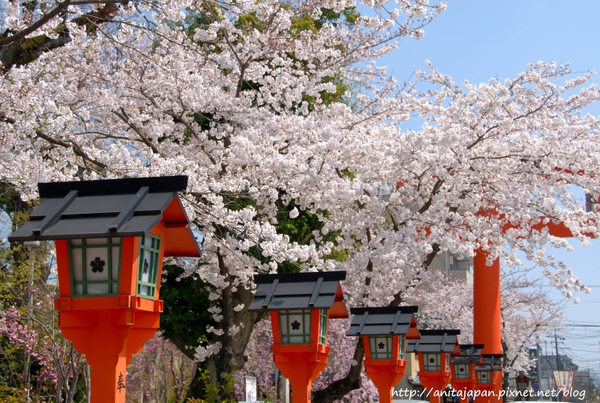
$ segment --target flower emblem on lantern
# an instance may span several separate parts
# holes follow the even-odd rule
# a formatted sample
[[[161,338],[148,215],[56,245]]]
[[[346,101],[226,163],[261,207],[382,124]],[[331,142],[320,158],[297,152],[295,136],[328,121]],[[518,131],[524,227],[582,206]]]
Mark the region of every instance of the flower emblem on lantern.
[[[95,259],[90,262],[90,264],[92,268],[92,272],[95,273],[102,273],[104,269],[105,263],[106,262],[99,257],[96,257]]]
[[[300,328],[300,324],[296,319],[295,321],[291,323],[291,326],[293,330],[299,330]]]
[[[385,344],[382,342],[381,342],[378,344],[378,348],[381,350],[383,350],[385,348]]]
[[[147,259],[144,259],[144,263],[143,274],[147,274],[148,272],[149,264]]]

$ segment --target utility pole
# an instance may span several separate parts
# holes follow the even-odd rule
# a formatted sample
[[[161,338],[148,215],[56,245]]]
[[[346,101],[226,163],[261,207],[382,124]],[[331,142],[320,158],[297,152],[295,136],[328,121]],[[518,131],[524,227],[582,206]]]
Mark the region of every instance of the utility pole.
[[[542,376],[541,369],[541,353],[542,355],[541,347],[538,340],[538,343],[536,344],[537,354],[536,370],[537,374],[536,381],[538,385],[538,390],[541,390],[542,386],[541,377]]]
[[[556,369],[558,370],[562,369],[560,367],[559,353],[558,346],[558,339],[556,331],[556,328],[555,330],[555,341],[556,359]]]
[[[559,356],[558,343],[558,339],[556,329],[555,330],[555,337],[554,335],[555,340],[556,360],[556,366],[557,366],[556,370],[559,371],[561,370],[561,366]],[[563,399],[563,394],[559,392],[557,397],[557,401],[562,401]],[[557,387],[558,389],[558,385],[554,385]]]
[[[552,381],[551,372],[552,370],[550,364],[549,357],[548,353],[547,340],[545,340],[545,351],[546,353],[545,360],[547,371],[547,390],[548,390],[552,389],[551,384],[552,386],[551,379]]]

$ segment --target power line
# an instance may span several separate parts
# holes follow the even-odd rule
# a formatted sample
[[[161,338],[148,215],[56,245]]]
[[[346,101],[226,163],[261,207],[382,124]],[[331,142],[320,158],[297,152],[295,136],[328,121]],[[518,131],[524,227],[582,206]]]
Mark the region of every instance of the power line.
[[[600,327],[600,322],[587,322],[583,323],[571,322],[567,322],[566,325],[570,327],[576,327],[591,328]]]

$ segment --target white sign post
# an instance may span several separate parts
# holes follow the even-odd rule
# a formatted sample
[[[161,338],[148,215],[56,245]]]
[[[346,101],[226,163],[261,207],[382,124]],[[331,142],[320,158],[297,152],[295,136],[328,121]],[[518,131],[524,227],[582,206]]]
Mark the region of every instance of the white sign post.
[[[245,380],[246,384],[245,388],[246,392],[246,396],[245,401],[249,403],[250,402],[256,402],[257,396],[257,382],[256,377],[252,376],[246,376]]]

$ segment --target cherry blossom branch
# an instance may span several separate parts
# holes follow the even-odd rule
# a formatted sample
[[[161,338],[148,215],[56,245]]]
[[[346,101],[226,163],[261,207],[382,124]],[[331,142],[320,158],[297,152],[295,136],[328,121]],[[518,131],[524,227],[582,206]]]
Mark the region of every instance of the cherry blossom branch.
[[[20,40],[26,37],[26,36],[40,28],[67,9],[71,2],[70,0],[65,0],[59,4],[53,9],[28,27],[12,35],[6,35],[6,32],[4,37],[0,37],[0,47],[5,46]]]

